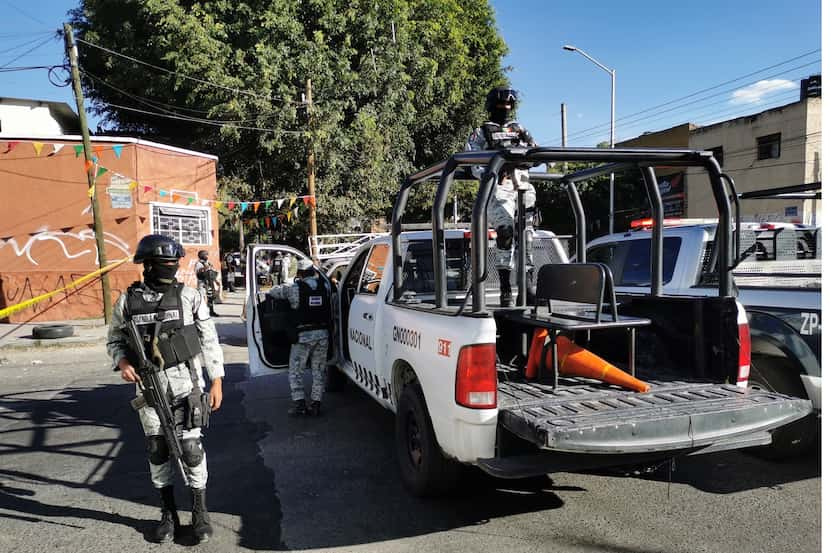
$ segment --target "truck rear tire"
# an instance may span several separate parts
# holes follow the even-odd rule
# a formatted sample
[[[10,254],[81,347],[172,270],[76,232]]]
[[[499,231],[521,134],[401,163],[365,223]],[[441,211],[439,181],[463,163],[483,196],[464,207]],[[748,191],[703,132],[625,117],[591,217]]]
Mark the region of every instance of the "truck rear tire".
[[[798,376],[799,372],[798,367],[786,357],[775,357],[767,355],[758,355],[753,357],[749,380],[749,385],[758,387],[763,389],[796,397],[807,399],[807,394]],[[769,460],[782,460],[799,456],[811,449],[815,442],[818,432],[818,423],[816,415],[812,414],[799,420],[772,431],[772,441],[770,445],[749,450],[753,454]]]
[[[396,449],[402,477],[406,488],[417,497],[424,497],[440,495],[452,490],[457,481],[461,464],[456,461],[445,457],[435,438],[434,432],[420,386],[415,382],[404,388],[398,403],[396,419]]]

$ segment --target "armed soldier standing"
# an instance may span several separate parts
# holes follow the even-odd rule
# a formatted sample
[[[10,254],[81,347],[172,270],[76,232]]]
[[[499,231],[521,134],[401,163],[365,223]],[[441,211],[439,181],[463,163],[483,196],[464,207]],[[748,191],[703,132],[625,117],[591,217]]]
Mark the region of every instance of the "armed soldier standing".
[[[289,380],[293,405],[288,414],[295,416],[307,414],[319,417],[326,374],[326,366],[331,315],[330,289],[322,276],[318,274],[309,260],[300,258],[297,263],[297,280],[293,283],[286,283],[271,289],[268,294],[277,299],[288,299],[292,309],[296,310],[298,338],[291,348],[289,364]],[[312,377],[311,404],[306,407],[303,372],[310,357]]]
[[[203,290],[209,310],[210,316],[218,316],[214,309],[214,304],[216,292],[215,283],[217,276],[217,272],[209,261],[209,252],[201,249],[198,253],[198,260],[194,267],[194,271],[197,278],[198,287]]]
[[[512,288],[510,278],[513,266],[514,224],[517,208],[518,188],[525,190],[524,199],[528,219],[532,219],[535,213],[536,191],[529,181],[529,173],[525,170],[518,170],[509,176],[505,176],[497,185],[493,196],[488,205],[487,214],[489,224],[496,229],[496,248],[495,265],[500,279],[500,303],[502,307],[513,306]],[[488,150],[516,147],[532,147],[536,145],[530,133],[517,122],[508,118],[514,108],[519,94],[509,87],[498,87],[492,89],[487,95],[485,107],[490,117],[482,126],[474,130],[465,146],[467,151]],[[530,302],[535,289],[533,282],[533,270],[529,232],[526,251],[527,265],[528,297]],[[479,178],[484,171],[484,167],[473,167],[473,174]],[[531,229],[530,223],[526,228]]]
[[[209,412],[218,410],[222,401],[223,355],[215,328],[202,295],[196,290],[178,283],[175,276],[184,253],[182,246],[170,237],[149,234],[140,240],[133,261],[144,265],[143,282],[136,282],[116,301],[108,339],[108,351],[123,380],[136,383],[138,392],[147,388],[139,374],[142,366],[129,332],[131,322],[136,324],[137,338],[142,340],[145,354],[159,369],[157,383],[169,402],[175,424],[175,434],[178,438],[183,472],[192,495],[192,528],[199,542],[207,541],[213,533],[206,505],[207,463],[201,439]],[[171,446],[165,436],[157,409],[146,404],[137,411],[145,434],[151,480],[160,493],[162,514],[155,536],[159,542],[171,540],[180,525],[173,492],[174,472],[179,461],[171,459]],[[203,367],[207,371],[211,384],[209,394],[204,393]],[[134,400],[134,407],[142,404]]]

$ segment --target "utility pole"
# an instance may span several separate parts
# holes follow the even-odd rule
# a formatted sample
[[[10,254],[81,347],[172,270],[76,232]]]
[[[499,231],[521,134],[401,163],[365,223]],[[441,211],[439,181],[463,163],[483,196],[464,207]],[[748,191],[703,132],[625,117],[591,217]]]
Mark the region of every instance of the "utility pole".
[[[77,48],[71,26],[65,22],[64,27],[64,35],[66,51],[70,62],[71,75],[82,137],[85,161],[92,162],[92,149],[84,106],[84,101],[79,74]],[[87,172],[88,185],[92,190],[91,203],[93,218],[93,227],[98,255],[99,268],[104,268],[107,264],[102,222],[97,196],[95,192],[96,168],[94,163]],[[109,274],[104,272],[101,276],[104,315],[105,323],[109,324],[112,317],[112,304]]]
[[[310,209],[310,220],[311,256],[314,263],[319,264],[318,256],[317,241],[316,199],[315,190],[315,160],[314,149],[315,143],[313,123],[313,112],[312,89],[311,78],[306,80],[306,96],[309,136],[309,141],[307,165],[308,177],[308,193],[311,198],[309,203]]]
[[[567,109],[565,103],[561,103],[561,145],[563,148],[567,146]],[[563,173],[567,173],[567,162],[563,162]]]

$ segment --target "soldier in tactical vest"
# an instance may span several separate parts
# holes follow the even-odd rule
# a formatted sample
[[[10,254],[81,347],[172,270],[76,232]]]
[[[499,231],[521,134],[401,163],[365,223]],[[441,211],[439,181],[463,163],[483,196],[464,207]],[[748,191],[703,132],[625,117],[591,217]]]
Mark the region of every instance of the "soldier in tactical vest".
[[[198,253],[198,259],[194,266],[194,271],[196,276],[199,289],[203,291],[209,310],[210,316],[218,316],[214,309],[214,304],[216,292],[215,284],[217,272],[209,261],[209,254],[207,250],[200,250]]]
[[[509,307],[513,305],[512,289],[510,277],[513,266],[513,256],[515,227],[514,222],[517,209],[517,190],[521,187],[524,191],[524,200],[527,216],[530,224],[535,214],[535,189],[529,181],[529,176],[527,170],[519,170],[505,176],[497,185],[487,209],[488,222],[496,231],[496,248],[495,265],[500,279],[500,306]],[[519,94],[513,89],[506,87],[496,87],[488,93],[485,106],[490,119],[473,131],[466,145],[466,151],[489,150],[519,147],[532,147],[537,146],[530,133],[517,122],[509,119]],[[533,280],[533,269],[530,239],[528,235],[526,254],[527,261],[528,301],[532,301],[534,291]],[[473,167],[473,173],[478,179],[484,171],[485,167]],[[528,224],[527,228],[531,231],[532,225]]]
[[[293,405],[289,411],[292,416],[306,415],[319,416],[325,381],[331,311],[330,290],[323,277],[318,274],[309,260],[300,258],[297,264],[297,280],[293,283],[286,283],[271,289],[268,293],[276,299],[288,299],[292,309],[296,310],[297,328],[297,341],[291,346],[289,365],[289,380]],[[306,406],[303,371],[310,358],[312,375],[311,403]]]
[[[140,395],[137,354],[131,350],[129,339],[124,329],[126,320],[134,321],[144,344],[146,356],[162,369],[159,374],[160,386],[166,391],[182,446],[182,465],[192,497],[192,529],[199,542],[207,541],[213,533],[206,505],[206,487],[208,476],[206,455],[201,442],[203,422],[193,422],[199,418],[205,419],[208,412],[218,410],[222,402],[223,355],[215,328],[202,295],[196,290],[176,281],[180,258],[185,255],[182,246],[170,237],[159,235],[147,235],[139,241],[134,258],[134,263],[144,263],[143,281],[133,283],[115,304],[107,344],[108,351],[123,380],[137,384],[137,395]],[[160,542],[171,541],[179,527],[179,518],[174,499],[174,464],[155,409],[146,405],[137,411],[145,434],[151,480],[160,493],[162,514],[154,536]],[[204,393],[203,368],[207,371],[211,384],[209,394]]]

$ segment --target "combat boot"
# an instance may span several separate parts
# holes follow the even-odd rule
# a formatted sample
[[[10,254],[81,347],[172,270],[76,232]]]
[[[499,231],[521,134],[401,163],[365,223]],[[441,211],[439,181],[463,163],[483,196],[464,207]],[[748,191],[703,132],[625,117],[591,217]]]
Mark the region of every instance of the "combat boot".
[[[305,400],[294,400],[292,405],[288,412],[289,416],[301,416],[306,414],[307,412]]]
[[[192,527],[194,535],[199,543],[207,542],[213,535],[213,529],[210,522],[208,511],[206,505],[206,489],[191,488],[192,500],[193,504],[192,511]]]
[[[159,489],[161,501],[161,521],[155,531],[155,540],[159,543],[164,543],[172,541],[175,535],[175,532],[179,530],[180,524],[174,498],[174,490],[173,486],[166,486]]]
[[[512,289],[510,280],[511,272],[509,269],[499,269],[498,272],[500,283],[500,307],[514,307],[514,302],[512,294]]]
[[[307,411],[308,416],[316,417],[320,416],[321,412],[321,401],[312,401]]]

